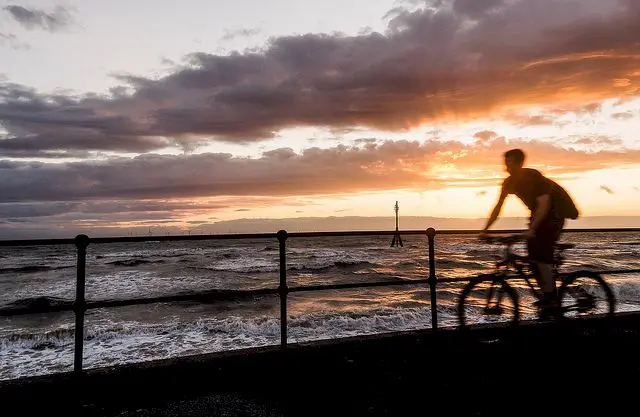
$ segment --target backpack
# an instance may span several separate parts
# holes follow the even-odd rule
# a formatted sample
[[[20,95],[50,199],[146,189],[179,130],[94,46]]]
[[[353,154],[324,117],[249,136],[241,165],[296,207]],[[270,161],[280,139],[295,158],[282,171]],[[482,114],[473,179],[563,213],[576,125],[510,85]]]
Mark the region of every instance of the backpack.
[[[571,197],[563,187],[552,181],[554,185],[554,190],[552,200],[552,204],[555,212],[558,217],[566,219],[577,219],[580,215],[579,211]]]

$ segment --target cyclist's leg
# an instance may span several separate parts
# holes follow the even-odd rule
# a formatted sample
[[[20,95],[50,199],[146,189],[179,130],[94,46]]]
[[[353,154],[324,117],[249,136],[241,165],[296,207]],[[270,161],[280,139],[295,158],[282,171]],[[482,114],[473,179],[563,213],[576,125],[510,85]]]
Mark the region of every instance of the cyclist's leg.
[[[562,219],[557,219],[551,212],[541,223],[536,232],[536,236],[527,241],[527,246],[529,258],[536,263],[538,272],[536,278],[539,286],[543,293],[543,303],[553,305],[557,304],[556,285],[553,275],[554,253],[554,247],[555,243],[559,238],[564,222]]]

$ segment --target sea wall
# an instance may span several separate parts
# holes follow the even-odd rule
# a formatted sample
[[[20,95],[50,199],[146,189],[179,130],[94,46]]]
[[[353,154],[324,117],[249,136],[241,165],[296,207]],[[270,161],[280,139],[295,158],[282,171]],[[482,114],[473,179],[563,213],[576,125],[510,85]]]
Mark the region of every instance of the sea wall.
[[[612,411],[634,397],[624,397],[623,392],[637,389],[640,379],[640,313],[625,313],[612,319],[595,317],[562,323],[525,323],[513,329],[502,326],[483,326],[464,332],[457,329],[429,330],[329,340],[279,347],[268,347],[179,358],[108,368],[88,370],[80,378],[69,373],[2,382],[0,386],[0,401],[4,407],[18,407],[21,415],[67,411],[95,415],[115,415],[123,410],[140,410],[151,407],[167,407],[173,402],[188,398],[196,399],[216,394],[239,394],[270,405],[283,415],[329,415],[333,414],[374,415],[391,412],[406,413],[442,405],[452,412],[478,412],[496,402],[485,400],[493,395],[538,398],[540,384],[550,384],[553,393],[596,392]],[[604,394],[616,391],[616,401],[610,404]],[[587,403],[566,403],[574,412]]]

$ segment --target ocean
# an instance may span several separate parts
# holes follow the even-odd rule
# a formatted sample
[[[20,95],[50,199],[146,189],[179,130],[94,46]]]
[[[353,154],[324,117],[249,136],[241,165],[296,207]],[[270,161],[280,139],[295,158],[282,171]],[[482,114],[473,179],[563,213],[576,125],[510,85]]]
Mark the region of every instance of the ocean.
[[[92,368],[204,353],[278,344],[280,340],[279,299],[277,295],[245,296],[214,302],[174,302],[89,310],[85,320],[84,368]],[[90,301],[151,297],[219,289],[232,290],[276,288],[279,282],[277,239],[263,239],[95,244],[89,245],[87,259],[86,298]],[[292,293],[288,297],[288,343],[432,327],[428,284]],[[288,238],[287,243],[287,273],[289,286],[424,279],[428,277],[427,236],[407,235],[403,239],[404,247],[390,247],[391,236]],[[0,380],[73,370],[74,316],[71,311],[0,318]],[[75,298],[76,248],[69,246],[0,247],[0,309],[39,303],[69,303]],[[582,269],[610,270],[640,269],[640,235],[636,232],[599,232],[595,233],[566,233],[562,240],[578,245],[568,252],[563,271]],[[473,235],[436,235],[436,277],[468,277],[491,271],[501,247],[477,241]],[[640,310],[640,275],[636,274],[603,275],[616,294],[617,311]],[[455,302],[465,281],[437,284],[438,325],[442,327],[456,326]],[[522,319],[534,319],[534,310],[524,306]],[[524,284],[512,283],[524,294]],[[524,254],[524,247],[518,244],[516,252]]]

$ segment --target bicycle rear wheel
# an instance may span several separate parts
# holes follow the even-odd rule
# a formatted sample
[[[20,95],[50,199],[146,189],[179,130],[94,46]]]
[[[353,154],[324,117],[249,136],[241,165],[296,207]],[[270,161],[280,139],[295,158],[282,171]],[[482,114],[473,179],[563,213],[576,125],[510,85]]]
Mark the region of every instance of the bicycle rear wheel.
[[[471,279],[464,287],[459,297],[457,309],[459,324],[460,328],[466,328],[475,324],[505,322],[511,325],[517,325],[519,321],[519,311],[518,296],[516,292],[501,276],[493,274],[483,274]]]
[[[613,316],[615,313],[615,298],[613,292],[602,276],[597,273],[589,271],[577,271],[568,275],[563,281],[558,291],[562,311],[565,318],[574,318],[589,315],[596,315]]]

